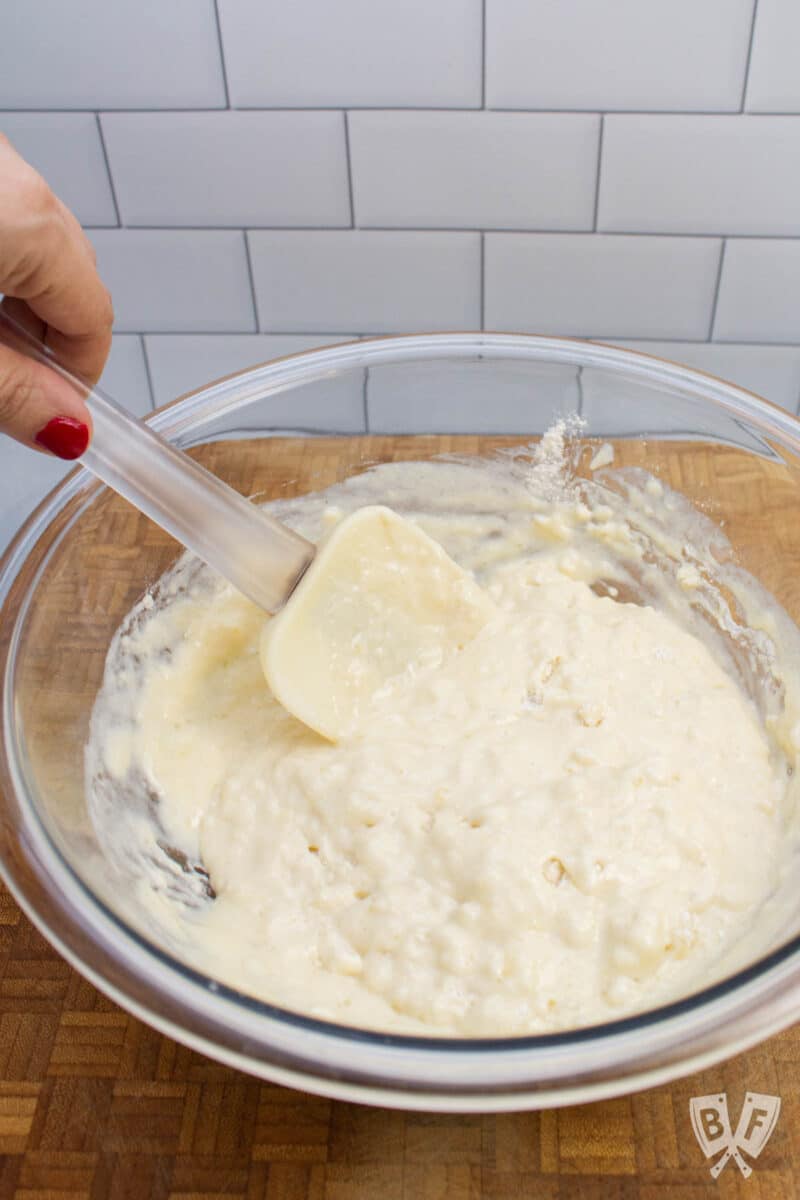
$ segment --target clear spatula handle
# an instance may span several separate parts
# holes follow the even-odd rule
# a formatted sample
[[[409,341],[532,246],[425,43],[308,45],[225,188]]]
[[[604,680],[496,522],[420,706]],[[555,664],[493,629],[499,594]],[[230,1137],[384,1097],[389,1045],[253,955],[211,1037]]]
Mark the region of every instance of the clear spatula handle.
[[[60,365],[50,352],[0,309],[0,341],[40,361],[70,383],[86,403],[93,421],[93,439],[79,462],[193,552],[266,612],[276,612],[283,606],[314,556],[315,546],[269,516],[125,410],[97,387],[91,388]]]

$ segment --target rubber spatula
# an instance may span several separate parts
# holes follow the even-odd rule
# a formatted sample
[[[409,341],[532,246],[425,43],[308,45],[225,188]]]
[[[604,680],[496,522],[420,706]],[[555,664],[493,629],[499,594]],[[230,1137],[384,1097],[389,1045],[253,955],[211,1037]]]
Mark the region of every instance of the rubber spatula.
[[[85,401],[92,418],[94,436],[80,463],[183,544],[268,614],[279,614],[266,624],[261,647],[262,664],[272,693],[290,713],[333,742],[358,728],[374,695],[391,679],[453,654],[480,631],[495,609],[483,591],[421,529],[381,505],[364,508],[345,518],[318,547],[275,520],[126,411],[97,387],[91,388],[69,372],[20,325],[0,309],[0,335],[7,344],[47,365],[71,384]]]

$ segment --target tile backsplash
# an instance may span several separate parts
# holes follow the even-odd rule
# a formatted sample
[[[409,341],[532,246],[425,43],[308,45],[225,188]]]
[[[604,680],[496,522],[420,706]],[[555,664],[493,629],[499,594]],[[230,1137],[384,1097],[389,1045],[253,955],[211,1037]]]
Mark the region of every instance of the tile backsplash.
[[[115,300],[118,333],[104,383],[139,413],[205,381],[280,354],[363,334],[484,327],[601,338],[662,354],[726,376],[796,412],[800,396],[800,74],[796,68],[800,7],[796,0],[387,0],[5,0],[0,9],[0,129],[45,176],[86,227]],[[438,397],[395,388],[388,373],[381,387],[352,394],[333,386],[324,406],[311,398],[272,416],[288,427],[344,431],[435,427]],[[63,469],[0,441],[0,542]],[[464,428],[502,424],[517,403],[513,372],[489,414],[478,396],[461,396]]]
[[[591,0],[488,0],[486,11],[486,98],[491,108],[621,111],[740,111],[746,73],[753,11],[751,0]]]

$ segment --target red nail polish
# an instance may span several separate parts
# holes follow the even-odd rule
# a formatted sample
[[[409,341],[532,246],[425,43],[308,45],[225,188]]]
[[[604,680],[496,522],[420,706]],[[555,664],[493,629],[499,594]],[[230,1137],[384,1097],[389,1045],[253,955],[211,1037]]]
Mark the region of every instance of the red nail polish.
[[[89,430],[86,424],[70,417],[59,416],[51,419],[35,438],[36,443],[60,458],[67,460],[77,459],[85,452],[89,443]]]

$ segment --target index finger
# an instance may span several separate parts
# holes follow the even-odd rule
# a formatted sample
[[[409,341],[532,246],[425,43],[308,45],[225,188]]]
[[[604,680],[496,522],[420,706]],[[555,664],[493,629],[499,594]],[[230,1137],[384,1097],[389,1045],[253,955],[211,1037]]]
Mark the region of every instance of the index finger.
[[[99,377],[110,349],[113,312],[110,295],[98,276],[91,254],[87,253],[85,236],[34,171],[24,175],[19,217],[10,243],[0,245],[0,290],[27,303],[30,309],[47,324],[46,342],[66,367],[93,382]]]

